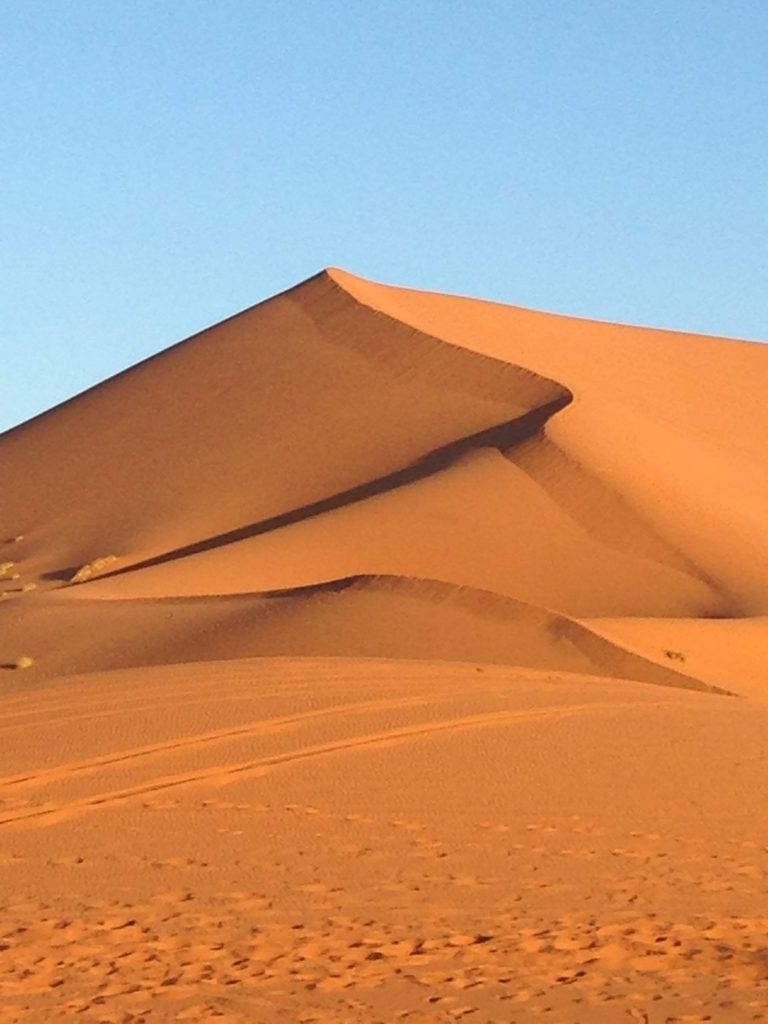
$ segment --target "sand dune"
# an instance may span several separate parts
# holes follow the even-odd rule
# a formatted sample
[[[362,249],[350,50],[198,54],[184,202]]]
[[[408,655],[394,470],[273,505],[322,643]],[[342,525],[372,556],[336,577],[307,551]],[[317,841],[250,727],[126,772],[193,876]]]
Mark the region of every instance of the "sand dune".
[[[37,649],[40,657],[36,678],[134,666],[278,655],[407,658],[431,658],[438,636],[445,661],[478,661],[609,676],[698,689],[711,689],[692,676],[626,651],[573,620],[499,595],[434,581],[384,577],[361,577],[298,591],[279,591],[269,595],[237,595],[226,598],[146,599],[107,601],[48,596],[23,609],[0,609],[0,625],[15,638],[19,650]],[[94,633],[104,640],[94,644]]]
[[[768,1013],[764,736],[768,710],[768,347],[748,343],[583,321],[484,302],[385,287],[333,269],[183,342],[0,437],[0,807],[4,974],[0,972],[0,1023],[77,1019],[89,1024],[188,1021],[480,1022],[754,1021]]]
[[[92,583],[85,592],[97,597],[135,597],[216,594],[297,587],[362,574],[433,578],[463,586],[489,590],[573,615],[715,615],[727,607],[720,593],[698,576],[696,569],[656,538],[630,508],[597,484],[574,514],[558,494],[552,495],[538,482],[549,466],[542,442],[533,441],[517,462],[516,450],[505,458],[497,448],[477,449],[432,475],[266,533]],[[575,466],[565,476],[575,497],[586,476]]]
[[[526,370],[438,341],[359,305],[326,274],[294,290],[239,315],[163,353],[9,433],[3,441],[3,476],[24,486],[10,488],[3,518],[10,537],[23,533],[58,559],[60,571],[111,553],[134,561],[295,512],[406,467],[445,446],[567,398],[565,388]]]

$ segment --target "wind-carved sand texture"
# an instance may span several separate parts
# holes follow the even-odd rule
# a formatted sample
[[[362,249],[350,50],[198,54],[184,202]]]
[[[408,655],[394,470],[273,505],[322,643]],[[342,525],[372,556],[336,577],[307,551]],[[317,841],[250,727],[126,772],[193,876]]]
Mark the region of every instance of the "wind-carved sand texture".
[[[768,348],[756,344],[589,322],[470,300],[390,288],[330,270],[133,368],[0,437],[0,1024],[221,1022],[483,1022],[589,1024],[768,1021]]]

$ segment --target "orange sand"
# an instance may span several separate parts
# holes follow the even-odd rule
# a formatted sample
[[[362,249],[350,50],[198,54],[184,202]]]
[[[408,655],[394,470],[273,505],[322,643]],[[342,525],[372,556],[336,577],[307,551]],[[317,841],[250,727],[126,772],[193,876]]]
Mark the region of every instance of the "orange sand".
[[[334,269],[210,329],[2,436],[0,530],[0,600],[0,1022],[392,1022],[671,1022],[768,1020],[768,777],[765,771],[768,694],[768,348],[756,344],[589,322],[471,300],[384,287]]]

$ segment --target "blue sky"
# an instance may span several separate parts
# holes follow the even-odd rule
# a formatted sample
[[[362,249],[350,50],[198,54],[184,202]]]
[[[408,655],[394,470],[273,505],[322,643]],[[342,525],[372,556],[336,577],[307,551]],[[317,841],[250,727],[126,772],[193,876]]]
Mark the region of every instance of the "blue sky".
[[[0,0],[0,344],[4,381],[0,429],[12,426],[162,348],[330,265],[394,284],[467,294],[573,315],[762,340],[768,339],[768,7],[766,0],[465,0]]]

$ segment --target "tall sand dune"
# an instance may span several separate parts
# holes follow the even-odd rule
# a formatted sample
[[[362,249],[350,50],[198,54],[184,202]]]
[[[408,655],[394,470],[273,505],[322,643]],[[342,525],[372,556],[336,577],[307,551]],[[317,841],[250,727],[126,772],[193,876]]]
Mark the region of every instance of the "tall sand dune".
[[[486,302],[388,287],[331,269],[145,361],[0,437],[0,954],[0,1024],[78,1020],[84,1024],[453,1022],[594,1024],[757,1021],[768,1015],[765,927],[768,920],[765,744],[768,702],[768,346],[585,321]]]
[[[21,533],[58,556],[60,571],[111,552],[129,559],[161,554],[235,531],[248,531],[287,515],[311,514],[312,506],[406,468],[441,448],[539,411],[568,400],[564,387],[508,363],[476,355],[423,334],[359,304],[326,273],[293,290],[237,316],[137,366],[11,432],[3,440],[3,469],[10,486],[3,517],[11,536]]]

